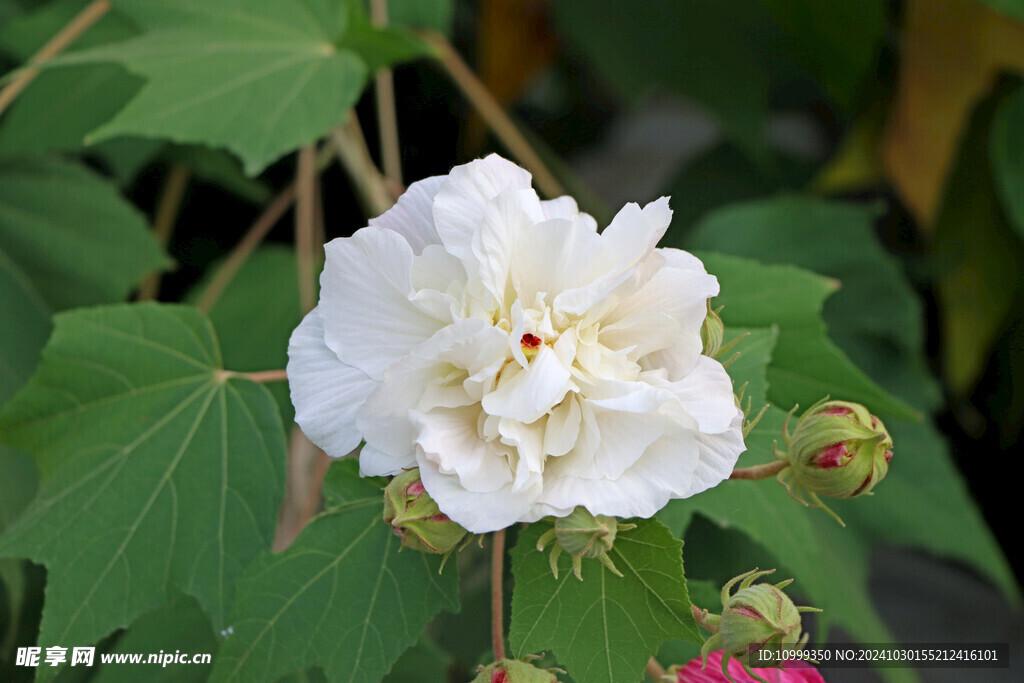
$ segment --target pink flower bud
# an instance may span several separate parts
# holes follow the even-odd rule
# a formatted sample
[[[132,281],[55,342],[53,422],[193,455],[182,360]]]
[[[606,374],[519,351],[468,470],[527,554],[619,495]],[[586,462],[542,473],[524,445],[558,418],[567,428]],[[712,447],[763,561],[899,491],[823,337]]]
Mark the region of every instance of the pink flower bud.
[[[862,405],[848,402],[823,400],[810,408],[801,416],[792,432],[786,427],[782,436],[788,450],[782,451],[776,450],[776,456],[786,462],[787,466],[778,473],[778,481],[786,487],[792,497],[802,503],[823,508],[841,523],[838,518],[818,497],[849,498],[870,493],[874,486],[886,476],[892,456],[893,442],[883,423]]]

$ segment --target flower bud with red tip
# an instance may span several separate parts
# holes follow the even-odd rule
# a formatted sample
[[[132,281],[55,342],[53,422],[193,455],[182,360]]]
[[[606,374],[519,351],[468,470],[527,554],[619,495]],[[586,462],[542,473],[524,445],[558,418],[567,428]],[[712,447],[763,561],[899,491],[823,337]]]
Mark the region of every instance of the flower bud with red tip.
[[[880,419],[873,415],[862,405],[851,402],[822,400],[802,414],[791,434],[786,426],[783,435],[786,451],[776,450],[776,456],[789,464],[778,473],[778,481],[786,487],[792,497],[802,503],[821,507],[841,523],[840,519],[820,500],[819,496],[847,498],[868,494],[887,473],[893,450],[893,441]]]
[[[479,669],[478,675],[473,679],[472,683],[557,683],[558,680],[553,670],[538,668],[529,661],[525,661],[509,659],[503,659]],[[536,659],[536,656],[527,656],[527,660]]]
[[[393,527],[395,535],[402,539],[403,547],[435,554],[446,554],[452,552],[466,536],[467,531],[440,511],[436,503],[425,490],[419,476],[419,469],[413,469],[402,473],[389,483],[385,490],[384,520]]]
[[[765,658],[771,661],[780,661],[779,651],[801,649],[807,638],[802,635],[802,611],[821,611],[811,607],[797,607],[783,590],[792,580],[787,580],[776,584],[754,583],[758,578],[774,572],[773,570],[760,571],[756,569],[731,579],[723,588],[721,594],[723,610],[720,615],[708,614],[706,610],[698,615],[698,621],[714,634],[702,646],[702,656],[706,658],[713,649],[724,649],[722,669],[728,678],[728,663],[730,659],[738,660],[750,676],[760,678],[751,672],[749,665],[752,655],[759,652],[772,655]],[[729,594],[738,582],[739,586],[735,593]]]

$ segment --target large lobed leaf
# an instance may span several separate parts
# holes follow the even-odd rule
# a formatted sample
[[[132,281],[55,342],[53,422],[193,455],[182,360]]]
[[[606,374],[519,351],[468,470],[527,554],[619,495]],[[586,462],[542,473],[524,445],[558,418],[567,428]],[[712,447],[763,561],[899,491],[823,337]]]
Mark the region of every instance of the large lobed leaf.
[[[381,518],[383,498],[380,486],[372,481],[359,479],[355,461],[344,461],[333,465],[323,485],[328,509],[309,524],[287,551],[262,555],[246,571],[239,583],[238,597],[230,619],[232,633],[222,646],[213,671],[213,680],[272,680],[287,673],[321,664],[330,681],[380,681],[405,649],[413,645],[432,617],[442,609],[458,610],[456,567],[453,561],[439,575],[440,557],[410,551],[399,553],[400,542]]]
[[[728,325],[751,327],[779,326],[777,343],[767,370],[769,402],[786,410],[799,403],[807,407],[826,395],[864,403],[878,414],[917,419],[917,412],[885,391],[856,367],[828,338],[820,313],[824,300],[837,286],[835,282],[791,266],[773,266],[726,255],[705,253],[700,255],[709,271],[717,275],[721,284],[721,293],[714,303],[725,307],[721,314]]]
[[[582,582],[574,576],[568,554],[559,557],[559,578],[552,576],[547,553],[536,550],[537,539],[551,527],[544,523],[533,524],[523,531],[512,553],[515,588],[513,593],[510,641],[517,656],[550,649],[576,680],[599,683],[603,681],[640,681],[645,663],[664,641],[679,639],[698,643],[702,641],[691,612],[682,561],[682,542],[657,520],[630,520],[637,523],[637,528],[619,532],[609,556],[623,576],[617,576],[595,560],[583,560]]]
[[[40,350],[50,331],[50,312],[71,307],[121,301],[145,274],[169,264],[142,215],[119,195],[114,187],[81,166],[69,162],[47,159],[20,158],[0,160],[0,329],[5,330],[0,341],[0,405],[24,383],[37,365]]]
[[[86,134],[108,120],[127,103],[143,83],[142,79],[113,64],[90,64],[63,69],[47,70],[38,75],[0,120],[0,153],[40,153],[53,150],[73,150],[82,148]],[[0,26],[0,49],[22,62],[26,61],[89,4],[90,0],[55,0]],[[67,48],[69,53],[128,38],[138,33],[134,24],[115,7],[110,10]]]
[[[740,203],[716,211],[702,219],[686,243],[692,247],[756,259],[762,263],[791,264],[837,279],[840,287],[825,300],[821,314],[827,324],[830,338],[861,368],[888,389],[917,404],[932,408],[938,401],[938,389],[923,363],[924,319],[921,304],[906,279],[898,260],[883,249],[873,234],[878,211],[875,207],[796,196],[784,196],[760,201]]]
[[[143,304],[102,307],[59,314],[39,370],[26,387],[0,411],[0,440],[34,457],[41,473],[40,494],[0,540],[0,555],[30,558],[47,566],[49,578],[39,640],[42,646],[92,643],[166,601],[172,586],[196,597],[219,629],[223,626],[233,595],[233,584],[245,565],[270,544],[283,485],[284,435],[274,404],[264,387],[223,373],[212,325],[194,309],[178,306]]]
[[[929,421],[885,420],[894,437],[896,457],[885,481],[877,487],[872,497],[830,503],[850,526],[846,534],[858,535],[866,540],[908,544],[959,559],[990,576],[1009,597],[1017,596],[1017,588],[1002,553],[954,466],[941,436]],[[716,257],[724,268],[716,269],[725,294],[745,283],[744,296],[727,305],[722,314],[727,323],[779,325],[779,342],[799,332],[827,294],[827,282],[791,266],[764,266],[753,262]],[[781,221],[771,221],[782,207],[798,208],[802,202],[782,200],[724,212],[721,220],[712,218],[726,235],[734,233],[724,219],[734,215],[745,219],[752,234],[760,228],[776,230],[781,242],[790,243],[787,231],[800,231],[804,228],[784,228]],[[773,409],[748,441],[749,452],[741,456],[740,466],[770,461],[772,441],[779,438],[780,411]],[[834,268],[846,258],[875,274],[894,292],[899,292],[903,279],[883,264],[870,265],[870,249],[853,247],[853,257],[829,257],[825,248],[821,246],[822,263]],[[835,310],[847,312],[869,330],[877,329],[872,313],[854,314],[855,302],[877,295],[877,284],[859,276],[847,279],[848,300]],[[931,389],[916,391],[905,383],[913,375],[896,365],[878,369],[878,378],[926,408]],[[742,354],[729,371],[739,384],[750,379],[753,409],[758,409],[757,378],[742,364],[763,360],[762,354],[745,354],[746,340],[735,347]],[[768,388],[766,396],[775,404],[790,407],[773,398],[790,392],[779,384],[789,381],[791,374],[773,372],[779,347],[775,348],[767,365]],[[917,306],[892,309],[899,326],[912,328],[892,335],[905,335],[906,352],[900,356],[908,363],[917,323],[907,318],[920,312]],[[841,204],[834,212],[813,205],[811,214],[789,213],[790,224],[815,223],[815,215],[830,215],[837,220],[854,209]],[[838,381],[843,375],[833,374],[823,392],[838,398],[849,398],[848,386]],[[794,255],[815,253],[813,246],[794,246]],[[884,406],[871,400],[863,401],[875,411],[882,411]],[[852,326],[849,337],[861,339],[864,332]],[[834,239],[826,233],[816,239],[827,243]],[[737,279],[736,265],[748,266]],[[785,307],[768,303],[775,300],[788,302]],[[795,290],[805,289],[805,296],[793,296]],[[806,406],[812,395],[800,400]],[[864,353],[874,348],[865,344]]]
[[[143,29],[142,34],[127,41],[89,49],[54,60],[57,65],[115,62],[146,81],[135,97],[110,120],[90,134],[92,142],[129,134],[229,148],[243,160],[246,171],[253,175],[285,153],[312,142],[336,125],[358,98],[372,67],[422,54],[426,46],[398,32],[371,28],[357,3],[316,0],[220,0],[216,2],[124,0],[117,7]]]
[[[0,161],[0,251],[21,270],[53,310],[122,300],[143,275],[170,263],[149,231],[144,217],[118,194],[114,187],[79,165],[56,160],[25,158]],[[53,191],[60,187],[59,196]]]
[[[299,297],[297,265],[294,249],[281,245],[267,245],[256,250],[241,268],[209,311],[209,317],[216,330],[226,365],[238,371],[253,371],[286,367],[288,342],[292,332],[302,319]],[[278,403],[284,424],[291,425],[294,414],[287,383],[276,383],[268,387]],[[206,277],[187,296],[189,302],[197,302],[211,279]],[[211,270],[215,274],[219,263]]]

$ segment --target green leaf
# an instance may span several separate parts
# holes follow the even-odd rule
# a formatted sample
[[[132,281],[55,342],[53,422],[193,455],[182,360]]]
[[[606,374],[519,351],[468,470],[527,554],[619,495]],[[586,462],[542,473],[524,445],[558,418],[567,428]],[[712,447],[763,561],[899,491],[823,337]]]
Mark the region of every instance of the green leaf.
[[[779,197],[771,199],[732,205],[712,213],[698,224],[687,243],[693,247],[753,258],[765,263],[793,264],[837,279],[842,286],[824,302],[823,315],[833,340],[867,373],[891,390],[920,405],[935,407],[940,394],[923,361],[924,327],[922,306],[904,275],[897,259],[884,251],[876,239],[873,226],[878,214],[874,207],[811,198]]]
[[[63,161],[27,158],[0,161],[0,260],[16,263],[44,301],[54,310],[122,300],[144,275],[169,264],[141,214],[121,197],[113,186],[78,165]]]
[[[392,668],[389,674],[383,679],[383,683],[420,683],[424,681],[442,681],[447,680],[447,672],[451,662],[451,656],[442,650],[434,643],[424,636],[401,656]]]
[[[1019,88],[1001,104],[996,112],[990,135],[989,153],[995,186],[1008,217],[1012,222],[1019,235],[1024,236],[1024,193],[1020,192],[1024,184],[1024,86]],[[1021,3],[1022,17],[1024,19],[1024,3]]]
[[[751,402],[753,417],[767,401],[767,369],[778,335],[777,328],[749,328],[726,327],[724,337],[727,342],[737,338],[741,338],[737,345],[718,359],[727,362],[732,354],[738,354],[726,369],[733,381],[735,392],[746,384],[743,402],[745,407],[748,397]]]
[[[91,643],[165,602],[172,586],[198,598],[217,626],[222,627],[233,596],[233,584],[244,566],[271,542],[283,487],[284,435],[272,400],[262,386],[223,373],[213,327],[200,313],[187,307],[151,304],[91,308],[59,314],[38,373],[0,413],[0,440],[35,457],[42,479],[39,496],[0,540],[0,556],[28,557],[47,566],[49,578],[40,634],[41,646]]]
[[[117,65],[102,64],[78,66],[44,71],[18,99],[0,125],[0,154],[33,153],[78,150],[85,147],[85,135],[112,118],[145,82]]]
[[[0,154],[23,152],[39,153],[54,150],[75,150],[83,147],[86,134],[109,119],[127,102],[145,81],[115,65],[97,64],[64,69],[46,70],[38,75],[5,115],[0,126]],[[59,0],[46,4],[35,12],[6,23],[0,31],[0,49],[24,62],[89,4],[89,0]],[[115,8],[106,13],[68,48],[69,53],[128,38],[138,33],[135,25]]]
[[[1009,599],[1020,603],[1020,590],[1005,557],[950,457],[948,445],[931,422],[917,423],[889,422],[887,426],[894,439],[894,459],[885,480],[878,485],[869,499],[837,500],[833,507],[849,526],[863,537],[893,544],[903,544],[962,561],[991,577]]]
[[[171,160],[186,165],[197,181],[212,185],[235,196],[261,206],[269,202],[273,195],[271,189],[265,184],[257,179],[246,176],[240,163],[236,158],[222,150],[216,150],[197,145],[190,145],[182,147],[172,146],[168,151],[168,155]]]
[[[298,288],[298,274],[294,249],[282,246],[264,246],[254,252],[225,289],[209,313],[217,333],[226,365],[237,371],[257,371],[286,367],[288,341],[292,332],[302,319]],[[276,382],[266,385],[278,402],[284,424],[292,424],[294,413],[286,382]],[[188,301],[198,301],[208,282],[208,277],[189,294]],[[253,325],[253,320],[260,320],[258,325]]]
[[[0,444],[0,532],[10,526],[35,495],[38,487],[38,472],[31,458]],[[25,595],[25,584],[22,563],[16,560],[0,559],[0,587],[6,588],[9,623],[4,624],[0,620],[0,633],[5,634],[0,639],[0,652],[4,652],[4,645],[8,642],[13,642],[12,636],[17,630]]]
[[[41,352],[51,328],[49,307],[39,294],[27,276],[11,259],[0,245],[0,327],[5,331],[0,336],[0,406],[13,395],[28,379],[37,366]],[[4,238],[0,232],[0,242]]]
[[[572,49],[589,62],[624,96],[635,99],[655,89],[691,97],[717,114],[734,140],[755,156],[762,156],[766,150],[765,129],[768,107],[769,73],[765,63],[764,50],[768,45],[767,15],[759,1],[751,0],[731,4],[728,13],[716,5],[696,0],[648,0],[640,11],[632,0],[610,0],[602,3],[598,12],[588,0],[562,0],[554,4],[555,27]]]
[[[38,486],[38,471],[30,457],[0,444],[0,532],[10,526],[35,496]]]
[[[392,28],[375,28],[367,15],[362,12],[352,12],[349,17],[349,23],[339,45],[340,48],[352,51],[360,55],[371,73],[390,64],[409,60],[433,52],[433,48],[404,30]]]
[[[582,581],[574,577],[569,556],[563,552],[559,560],[559,578],[553,578],[547,553],[536,550],[537,540],[551,525],[544,523],[532,524],[522,532],[512,553],[514,581],[510,643],[518,656],[550,649],[577,681],[640,681],[645,664],[664,641],[676,639],[703,642],[691,613],[682,560],[682,545],[665,526],[655,520],[637,520],[637,528],[619,533],[609,557],[624,576],[616,576],[596,560],[583,560]]]
[[[854,531],[840,527],[819,510],[806,508],[790,498],[783,487],[771,479],[763,481],[728,481],[701,494],[688,499],[671,501],[657,516],[676,534],[682,537],[695,514],[700,514],[721,527],[739,529],[778,562],[778,579],[796,577],[792,590],[807,596],[811,605],[825,610],[819,617],[820,632],[816,639],[822,639],[830,624],[838,624],[862,642],[892,642],[892,637],[872,606],[867,584],[869,548]],[[772,460],[772,444],[779,436],[786,414],[773,406],[747,440],[749,451],[741,456],[740,467]],[[735,573],[748,570],[753,567],[737,567]],[[762,568],[770,568],[767,559]]]
[[[114,188],[90,171],[69,162],[28,158],[0,160],[0,330],[0,406],[22,386],[37,366],[41,350],[51,330],[50,311],[76,306],[123,300],[130,290],[146,273],[169,264],[138,211],[120,197]]]
[[[778,50],[790,56],[813,76],[845,111],[851,111],[865,80],[875,62],[887,27],[885,3],[881,0],[863,0],[859,2],[849,2],[845,0],[767,0],[767,6],[773,17],[785,30],[785,36],[777,46]]]
[[[347,502],[333,505],[309,524],[287,551],[263,555],[250,565],[238,585],[238,596],[230,621],[233,632],[225,642],[215,664],[213,680],[269,680],[295,670],[321,665],[331,681],[379,681],[406,648],[414,644],[432,617],[441,609],[458,610],[456,569],[453,561],[439,575],[440,557],[407,551],[399,553],[400,542],[381,518],[383,494],[374,483],[358,480],[353,461],[332,465],[344,471],[325,479],[325,497],[334,501],[343,496]],[[331,490],[340,480],[347,477],[349,490],[341,493]],[[353,497],[351,487],[361,484],[361,497]]]
[[[819,313],[825,297],[835,289],[835,282],[791,266],[772,266],[721,254],[701,253],[701,257],[709,272],[718,276],[722,292],[714,301],[714,306],[725,305],[721,315],[726,325],[750,327],[778,326],[778,338],[767,373],[769,401],[773,404],[787,409],[798,403],[807,407],[825,396],[864,403],[876,413],[909,419],[919,419],[918,413],[901,401],[885,392],[853,364],[828,338]]]
[[[432,29],[446,35],[451,34],[454,5],[453,0],[389,0],[387,7],[389,23],[398,26]]]
[[[791,262],[839,278],[844,285],[824,303],[824,316],[841,346],[878,381],[922,408],[934,407],[938,397],[935,382],[923,371],[922,309],[893,258],[881,250],[872,234],[873,210],[849,204],[789,197],[731,207],[709,216],[694,233],[692,241],[702,248],[726,249],[739,255],[755,255],[769,262]],[[948,457],[948,448],[929,422],[909,424],[891,420],[886,423],[894,437],[899,458],[872,498],[829,503],[862,539],[911,545],[965,561],[993,578],[1010,597],[1018,594],[1004,558]]]
[[[942,311],[943,370],[947,384],[954,395],[967,395],[989,361],[991,350],[1008,317],[1021,287],[1020,267],[1024,259],[1020,233],[1010,224],[997,196],[990,160],[989,130],[993,119],[997,96],[978,105],[961,141],[957,158],[949,177],[932,240],[932,250],[938,272],[937,294]]]
[[[155,158],[165,145],[164,141],[135,137],[118,137],[91,145],[86,151],[88,156],[95,157],[117,184],[123,188],[131,184],[140,171]]]
[[[209,619],[195,599],[178,595],[169,603],[139,617],[117,641],[109,653],[174,653],[178,651],[191,655],[202,654],[216,655],[218,643]],[[212,668],[212,664],[189,664],[148,665],[145,669],[145,680],[157,683],[189,683],[194,681],[205,680]],[[139,669],[135,666],[109,664],[100,667],[93,681],[97,683],[132,683],[139,680]]]
[[[53,59],[55,65],[115,62],[147,81],[140,91],[113,119],[96,129],[88,139],[97,141],[121,135],[153,137],[227,148],[242,158],[246,172],[253,175],[284,154],[300,146],[310,144],[342,120],[363,89],[370,65],[411,56],[413,42],[396,32],[361,28],[359,16],[348,3],[326,3],[321,0],[223,0],[213,3],[172,0],[154,4],[145,0],[123,0],[118,7],[146,31],[134,39]],[[350,37],[346,30],[353,25],[357,28]],[[345,46],[350,38],[353,50]]]

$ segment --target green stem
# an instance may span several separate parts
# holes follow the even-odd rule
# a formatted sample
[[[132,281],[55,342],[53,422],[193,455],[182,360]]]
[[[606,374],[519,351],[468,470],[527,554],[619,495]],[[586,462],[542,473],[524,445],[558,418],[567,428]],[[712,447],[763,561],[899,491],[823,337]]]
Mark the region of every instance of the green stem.
[[[774,476],[790,464],[783,460],[777,460],[770,463],[743,468],[738,468],[733,471],[729,478],[734,479],[759,480],[769,478]]]
[[[293,181],[275,197],[251,226],[220,267],[200,297],[196,307],[208,314],[223,292],[251,254],[292,205],[296,196],[296,185]],[[332,145],[323,145],[317,157],[317,170],[322,171],[333,157],[334,151]]]
[[[314,283],[315,255],[316,210],[315,206],[317,177],[316,168],[316,149],[313,145],[301,148],[298,154],[296,186],[295,237],[300,308],[303,315],[311,310],[316,305]]]
[[[491,611],[492,643],[495,661],[505,659],[503,605],[503,570],[505,530],[501,529],[492,533]]]
[[[169,241],[181,207],[191,174],[187,165],[180,163],[175,163],[170,169],[158,199],[153,222],[153,232],[162,246],[166,247]],[[156,299],[159,289],[161,274],[157,272],[150,275],[139,288],[138,300],[142,301]]]

